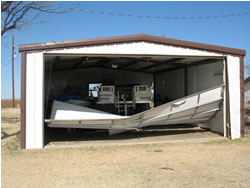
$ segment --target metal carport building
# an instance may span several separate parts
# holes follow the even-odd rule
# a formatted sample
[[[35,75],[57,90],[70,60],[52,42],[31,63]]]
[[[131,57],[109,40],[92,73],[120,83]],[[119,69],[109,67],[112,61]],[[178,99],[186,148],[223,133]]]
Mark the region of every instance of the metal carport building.
[[[19,50],[22,55],[21,94],[21,148],[26,149],[43,148],[45,136],[45,120],[48,115],[49,110],[48,99],[51,98],[51,90],[48,83],[61,84],[61,89],[67,85],[71,85],[88,88],[88,83],[98,83],[111,82],[114,84],[135,84],[133,83],[146,84],[153,83],[154,87],[154,103],[157,104],[159,96],[173,100],[187,96],[216,86],[221,84],[224,85],[223,100],[220,112],[205,125],[212,131],[220,133],[224,136],[234,139],[244,135],[244,62],[245,50],[231,48],[185,41],[147,35],[131,35],[126,36],[65,41],[30,44],[19,45]],[[57,87],[53,92],[59,92]]]

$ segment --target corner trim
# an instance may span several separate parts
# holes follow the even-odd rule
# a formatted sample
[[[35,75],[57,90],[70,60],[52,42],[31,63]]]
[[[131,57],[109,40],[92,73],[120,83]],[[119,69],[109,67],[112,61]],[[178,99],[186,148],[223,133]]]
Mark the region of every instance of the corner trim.
[[[241,137],[244,137],[245,131],[245,120],[244,118],[245,114],[244,105],[244,58],[242,55],[240,58],[240,120],[241,118],[240,125],[240,129]]]
[[[20,140],[20,145],[21,149],[26,149],[26,53],[22,53],[21,56],[21,123]]]
[[[228,62],[226,57],[224,63],[225,61],[225,89],[226,101],[223,101],[226,103],[225,107],[226,105],[225,109],[226,108],[224,113],[226,113],[226,137],[229,138],[230,138],[231,127],[230,122],[230,108],[229,104],[230,106],[229,91],[229,87],[228,72]]]

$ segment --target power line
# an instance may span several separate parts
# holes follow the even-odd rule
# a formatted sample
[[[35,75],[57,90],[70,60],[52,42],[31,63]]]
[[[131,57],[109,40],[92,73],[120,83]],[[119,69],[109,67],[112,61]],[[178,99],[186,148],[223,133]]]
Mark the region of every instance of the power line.
[[[222,15],[204,16],[151,16],[141,15],[129,14],[119,13],[107,12],[103,11],[89,10],[78,8],[76,9],[78,10],[87,13],[99,14],[115,16],[130,17],[144,18],[151,19],[186,19],[214,19],[223,18],[234,17],[247,15],[250,13],[248,12],[239,13],[231,14]]]
[[[142,15],[131,14],[119,13],[109,12],[103,11],[91,10],[79,8],[73,7],[66,7],[59,5],[58,6],[58,7],[63,8],[69,10],[76,10],[87,13],[98,14],[115,16],[130,17],[144,18],[153,19],[210,19],[234,17],[240,16],[244,16],[249,14],[249,12],[245,12],[229,14],[220,15],[204,16],[160,16]]]

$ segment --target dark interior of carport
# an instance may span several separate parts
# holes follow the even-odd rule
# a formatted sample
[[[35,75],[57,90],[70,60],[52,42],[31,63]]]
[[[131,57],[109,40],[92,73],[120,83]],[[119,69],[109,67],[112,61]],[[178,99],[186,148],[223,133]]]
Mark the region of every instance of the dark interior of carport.
[[[45,67],[44,74],[45,74],[44,87],[44,118],[49,120],[53,101],[55,100],[64,101],[71,98],[81,101],[87,101],[88,107],[104,111],[118,115],[118,110],[114,105],[98,104],[98,92],[96,88],[103,86],[113,86],[116,88],[132,88],[139,85],[148,87],[152,92],[152,103],[142,104],[136,104],[136,108],[128,108],[128,115],[135,114],[148,109],[210,88],[224,83],[223,74],[224,67],[222,59],[217,57],[183,57],[161,56],[123,55],[102,55],[98,54],[94,55],[86,54],[44,54]],[[132,132],[122,133],[120,135],[108,136],[107,131],[100,130],[82,129],[50,128],[45,124],[44,134],[45,138],[45,145],[54,141],[100,140],[111,139],[127,139],[142,136],[149,136],[152,134],[157,135],[157,131],[144,131],[137,133]],[[158,135],[165,134],[170,134],[189,133],[190,130],[184,128],[197,125],[167,125],[160,128],[166,128],[173,131],[164,132],[164,131],[159,132]],[[177,128],[183,128],[178,132]]]

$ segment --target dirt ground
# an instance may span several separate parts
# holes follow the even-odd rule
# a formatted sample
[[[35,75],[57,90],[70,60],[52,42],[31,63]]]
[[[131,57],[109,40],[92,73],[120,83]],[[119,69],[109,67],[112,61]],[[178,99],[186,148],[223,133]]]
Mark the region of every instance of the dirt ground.
[[[123,146],[91,147],[50,149],[34,150],[19,150],[19,132],[20,122],[18,117],[20,112],[18,108],[12,109],[2,109],[2,140],[1,144],[2,148],[2,187],[71,187],[137,187],[225,187],[250,187],[250,128],[246,126],[247,136],[244,138],[232,141],[228,140],[216,141],[212,141],[204,143],[182,143]]]

